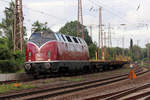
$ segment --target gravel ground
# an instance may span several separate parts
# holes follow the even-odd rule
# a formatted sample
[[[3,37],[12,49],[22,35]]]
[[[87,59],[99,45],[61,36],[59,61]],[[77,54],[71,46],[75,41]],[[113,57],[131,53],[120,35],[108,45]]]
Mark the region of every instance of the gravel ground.
[[[93,96],[91,97],[95,96],[102,95],[115,92],[120,91],[122,90],[131,88],[136,87],[142,86],[143,84],[150,83],[150,72],[147,73],[143,74],[145,75],[138,76],[135,80],[130,80],[128,79],[118,82],[108,85],[102,87],[98,87],[85,90],[77,92],[70,94],[72,93],[65,95],[53,98],[51,99],[54,100],[85,100],[83,99]]]
[[[28,82],[24,82],[24,84],[34,85],[32,86],[36,87],[32,89],[32,90],[37,88],[50,86],[53,87],[60,85],[61,85],[78,82],[84,81],[97,79],[101,79],[105,78],[110,77],[113,75],[118,75],[123,74],[129,72],[130,69],[128,65],[127,65],[122,68],[114,70],[112,70],[104,72],[95,73],[83,75],[72,76],[58,77],[51,78],[41,79],[35,80]],[[27,91],[28,90],[21,90],[17,91],[19,90],[15,91],[13,90],[9,92],[6,94],[10,93]],[[4,95],[2,94],[0,94],[0,95]]]
[[[82,75],[70,76],[57,77],[44,79],[40,79],[29,82],[25,82],[28,84],[33,84],[37,86],[37,87],[49,84],[65,83],[68,82],[76,82],[83,81],[91,79],[95,79],[99,78],[100,79],[110,77],[113,75],[118,75],[126,73],[128,73],[130,69],[128,65],[127,65],[122,68],[114,70],[112,70],[104,72],[95,73]]]

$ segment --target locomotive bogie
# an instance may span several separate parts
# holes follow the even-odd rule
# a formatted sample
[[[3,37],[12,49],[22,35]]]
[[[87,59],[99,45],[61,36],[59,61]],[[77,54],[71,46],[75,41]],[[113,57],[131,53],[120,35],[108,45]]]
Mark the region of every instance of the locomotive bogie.
[[[64,72],[68,73],[76,71],[84,71],[88,69],[89,69],[89,67],[90,63],[87,61],[58,61],[56,62],[43,62],[33,63],[29,63],[25,64],[25,68],[27,73],[30,74],[34,75],[36,73],[43,74],[45,74],[50,73],[48,74],[55,73],[60,73]],[[30,65],[31,66],[30,69],[28,69],[26,68]]]

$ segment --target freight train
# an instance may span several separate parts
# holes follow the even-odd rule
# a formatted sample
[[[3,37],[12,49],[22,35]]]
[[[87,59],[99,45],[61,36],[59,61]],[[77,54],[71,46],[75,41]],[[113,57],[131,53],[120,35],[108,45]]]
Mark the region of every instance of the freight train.
[[[121,66],[127,63],[128,62],[120,62],[114,61],[110,62],[89,61],[89,54],[88,47],[86,43],[83,38],[72,36],[66,35],[59,33],[50,32],[44,31],[40,31],[42,32],[38,32],[32,33],[32,34],[27,43],[26,48],[26,55],[25,70],[27,74],[31,74],[32,76],[36,77],[43,74],[62,73],[83,72],[92,71],[96,71],[102,68],[103,69],[109,68],[108,67],[109,65],[114,67],[119,66]]]

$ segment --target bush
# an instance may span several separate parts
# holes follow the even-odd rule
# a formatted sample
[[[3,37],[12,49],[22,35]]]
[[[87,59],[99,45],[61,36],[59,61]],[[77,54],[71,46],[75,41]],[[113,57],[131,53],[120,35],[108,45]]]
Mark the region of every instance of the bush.
[[[97,44],[90,44],[88,48],[89,48],[89,51],[90,59],[96,59],[95,56],[95,52],[99,50],[98,49],[96,45]]]
[[[12,73],[16,71],[15,64],[13,61],[7,60],[0,60],[0,69],[1,73]]]
[[[10,56],[9,54],[10,58],[6,60],[0,60],[0,72],[3,73],[13,73],[18,71],[22,69],[24,64],[24,57],[25,59],[24,54],[21,54],[20,51],[16,51],[16,53],[10,52]]]

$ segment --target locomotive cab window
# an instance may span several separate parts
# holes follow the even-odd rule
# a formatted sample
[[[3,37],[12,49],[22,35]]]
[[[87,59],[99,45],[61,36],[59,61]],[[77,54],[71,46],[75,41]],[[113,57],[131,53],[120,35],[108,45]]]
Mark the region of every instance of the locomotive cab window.
[[[39,32],[35,33],[32,33],[32,34],[29,40],[33,40],[42,39],[55,40],[56,40],[56,36],[55,38],[54,33],[50,32]]]
[[[30,41],[34,43],[39,47],[40,47],[45,43],[49,41],[56,40],[56,37],[53,32],[35,32],[37,33],[32,33],[32,34],[29,40]]]
[[[42,32],[41,35],[42,38],[46,39],[55,40],[56,39],[53,33],[47,32]]]
[[[71,38],[68,36],[66,36],[67,40],[70,42],[72,42]]]
[[[29,40],[31,40],[40,39],[41,35],[40,33],[33,33],[30,38]]]

